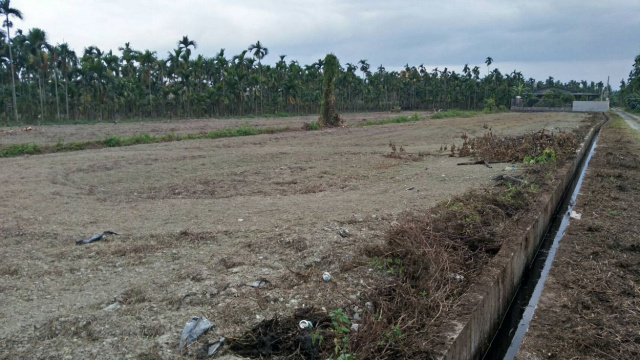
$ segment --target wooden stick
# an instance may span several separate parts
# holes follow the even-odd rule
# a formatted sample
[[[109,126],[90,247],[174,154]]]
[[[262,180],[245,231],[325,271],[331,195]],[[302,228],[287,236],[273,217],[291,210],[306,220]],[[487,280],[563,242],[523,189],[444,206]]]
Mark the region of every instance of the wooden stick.
[[[488,165],[491,164],[507,162],[508,161],[488,161],[483,159],[475,161],[458,163],[457,165],[484,165],[490,168],[492,168],[492,167]]]
[[[515,183],[520,183],[527,184],[527,181],[520,179],[514,177],[509,175],[499,175],[493,179],[499,181],[499,180],[503,180]]]

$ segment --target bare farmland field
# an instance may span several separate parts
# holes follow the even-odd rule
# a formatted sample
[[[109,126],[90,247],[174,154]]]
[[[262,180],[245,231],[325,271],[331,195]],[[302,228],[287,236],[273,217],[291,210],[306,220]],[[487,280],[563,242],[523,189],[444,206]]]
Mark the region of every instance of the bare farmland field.
[[[18,127],[0,128],[0,145],[7,145],[19,143],[53,144],[59,141],[65,142],[102,139],[110,135],[123,136],[145,133],[152,135],[161,135],[172,132],[177,134],[194,133],[203,133],[233,127],[246,126],[262,128],[271,127],[275,128],[286,127],[293,129],[301,129],[304,123],[318,120],[317,115],[267,118],[262,117],[250,118],[204,119],[172,120],[117,123],[109,122],[99,122],[94,124],[80,125],[58,125],[32,126],[33,131],[23,131]],[[411,116],[414,112],[391,113],[387,112],[375,112],[373,113],[349,113],[341,115],[347,124],[352,124],[367,120],[379,120],[401,116]],[[418,112],[418,116],[426,116],[428,112]]]
[[[482,166],[455,166],[460,160],[438,151],[442,145],[460,144],[463,131],[471,136],[484,134],[486,123],[497,134],[514,135],[539,130],[576,129],[586,117],[582,114],[524,114],[508,113],[389,125],[292,132],[237,138],[187,141],[0,159],[0,304],[0,321],[0,358],[110,358],[151,354],[174,358],[181,329],[190,316],[203,315],[217,325],[212,334],[233,337],[265,318],[291,313],[295,308],[312,306],[334,308],[346,302],[359,303],[359,293],[385,278],[370,269],[369,260],[358,251],[365,245],[381,241],[382,232],[405,211],[418,211],[470,188],[491,186],[491,178],[504,170],[505,164],[496,164],[492,169]],[[187,122],[85,125],[41,128],[12,137],[3,135],[2,141],[43,143],[100,138],[111,134],[129,135],[141,132],[196,132],[229,126],[228,120]],[[107,229],[123,233],[93,244],[77,247],[73,241]],[[299,126],[313,118],[259,119],[258,126]],[[412,154],[431,153],[413,160],[387,158],[390,141]],[[350,122],[374,118],[370,113],[350,116]],[[256,288],[246,285],[258,279],[267,279],[266,287]],[[329,271],[333,277],[329,283],[321,280],[322,272]],[[103,310],[117,301],[119,310]],[[344,238],[337,233],[345,228],[351,236]]]

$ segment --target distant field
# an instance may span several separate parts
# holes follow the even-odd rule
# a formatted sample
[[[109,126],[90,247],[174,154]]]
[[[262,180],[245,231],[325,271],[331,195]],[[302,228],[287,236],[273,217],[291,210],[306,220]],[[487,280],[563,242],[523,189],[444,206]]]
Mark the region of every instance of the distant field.
[[[272,117],[265,118],[194,119],[183,120],[149,121],[118,123],[99,123],[83,125],[45,125],[41,126],[31,125],[33,130],[24,132],[25,127],[0,127],[0,145],[6,145],[20,143],[54,144],[59,141],[66,142],[103,139],[111,135],[122,136],[128,136],[143,133],[147,133],[151,135],[162,135],[173,132],[177,134],[198,133],[205,133],[210,131],[247,125],[253,127],[265,128],[270,127],[274,128],[289,127],[293,129],[302,129],[303,124],[319,120],[317,115],[274,118]],[[403,116],[411,116],[414,112],[391,113],[387,112],[377,112],[375,113],[350,113],[341,115],[348,124],[354,124],[370,120],[379,120]],[[427,116],[430,112],[416,112],[420,116]]]

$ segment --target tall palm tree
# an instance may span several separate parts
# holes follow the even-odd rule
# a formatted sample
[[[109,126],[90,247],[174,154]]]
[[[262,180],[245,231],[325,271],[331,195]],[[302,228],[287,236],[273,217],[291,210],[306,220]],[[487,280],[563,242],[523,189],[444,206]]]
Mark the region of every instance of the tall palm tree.
[[[261,61],[269,52],[268,48],[263,46],[259,40],[256,43],[249,46],[247,51],[253,51],[254,57],[258,60],[258,64],[260,75],[259,83],[260,91],[260,102],[261,112],[263,112],[262,93],[262,86],[263,78]]]
[[[489,68],[492,63],[493,63],[493,61],[492,57],[487,57],[485,61],[486,66],[487,64],[488,73],[488,75],[490,71],[489,69],[491,68]]]
[[[57,115],[56,119],[60,119],[60,108],[59,104],[58,83],[58,67],[57,65],[59,61],[59,55],[57,47],[52,46],[50,49],[50,67],[53,73],[55,94],[56,102],[56,107]]]
[[[45,78],[45,72],[47,69],[47,61],[48,56],[47,51],[49,50],[50,46],[47,41],[47,36],[44,30],[37,28],[33,28],[28,33],[27,38],[29,53],[29,63],[34,66],[37,75],[40,100],[41,120],[44,120],[44,98],[45,96],[43,78]]]
[[[253,52],[254,57],[258,60],[259,65],[261,65],[261,61],[269,52],[268,48],[264,47],[259,40],[256,43],[251,45],[248,47],[248,51]]]
[[[180,49],[184,49],[187,59],[191,56],[191,51],[190,47],[193,47],[193,49],[197,49],[197,43],[194,41],[189,39],[188,36],[183,36],[183,38],[177,43],[179,48]]]
[[[10,0],[0,0],[0,15],[5,15],[5,20],[3,26],[7,28],[7,41],[9,49],[11,68],[12,92],[14,113],[15,121],[18,121],[18,116],[16,95],[15,84],[15,75],[13,59],[11,43],[10,28],[12,27],[12,23],[10,20],[10,15],[19,19],[23,19],[23,16],[20,10],[11,7]]]
[[[493,62],[493,61],[492,57],[487,57],[485,61],[485,63],[487,66],[487,71],[488,71],[486,80],[487,78],[487,81],[490,73],[490,66]],[[485,82],[485,94],[484,96],[486,100],[488,93],[488,84],[489,83]]]
[[[362,71],[363,75],[363,87],[362,96],[363,106],[365,106],[365,102],[366,86],[368,77],[370,74],[369,70],[370,66],[366,59],[361,59],[358,63],[360,66],[360,71]]]
[[[77,65],[77,56],[75,52],[71,50],[67,43],[63,43],[57,47],[57,51],[59,58],[59,67],[62,72],[62,75],[65,81],[65,87],[66,109],[66,117],[69,121],[69,103],[68,86],[70,69],[74,69]]]
[[[147,49],[145,52],[139,54],[138,59],[142,69],[143,73],[143,77],[147,79],[148,84],[149,98],[150,112],[152,105],[152,95],[151,86],[152,78],[151,74],[153,69],[153,67],[156,63],[156,51],[151,51]]]

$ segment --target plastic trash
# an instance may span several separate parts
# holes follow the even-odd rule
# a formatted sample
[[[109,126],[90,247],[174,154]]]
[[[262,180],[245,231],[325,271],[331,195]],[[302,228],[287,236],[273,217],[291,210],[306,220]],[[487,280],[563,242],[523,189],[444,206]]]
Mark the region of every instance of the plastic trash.
[[[512,165],[508,166],[504,169],[507,171],[511,171],[516,170],[516,169],[515,165]]]
[[[250,283],[248,283],[245,285],[256,288],[261,288],[266,286],[269,281],[268,281],[264,279],[260,279]]]
[[[194,342],[201,336],[214,326],[209,320],[204,317],[192,317],[186,324],[183,330],[180,338],[179,349],[187,347]]]
[[[350,236],[350,234],[348,230],[346,229],[341,229],[338,234],[343,238],[351,237]]]
[[[352,331],[356,331],[356,333],[359,329],[359,327],[360,325],[356,323],[353,323],[350,328]]]
[[[331,278],[331,274],[327,271],[324,272],[322,277],[325,282],[328,282]]]
[[[121,304],[119,302],[115,302],[111,304],[102,309],[104,311],[113,311],[117,310],[121,308]]]
[[[97,234],[94,235],[89,238],[78,240],[76,241],[76,245],[83,245],[98,241],[102,239],[105,235],[120,235],[120,234],[113,231],[108,230],[101,233]]]
[[[449,275],[450,277],[460,281],[464,280],[464,276],[459,274],[453,273]]]
[[[312,322],[307,320],[302,320],[299,322],[299,326],[301,329],[312,328],[313,326]]]
[[[581,215],[583,214],[579,213],[575,212],[577,211],[571,211],[570,216],[570,217],[574,219],[579,220],[581,219]]]
[[[226,340],[225,337],[220,337],[220,338],[210,345],[209,345],[208,349],[207,354],[208,357],[212,357],[222,345],[225,340]]]

